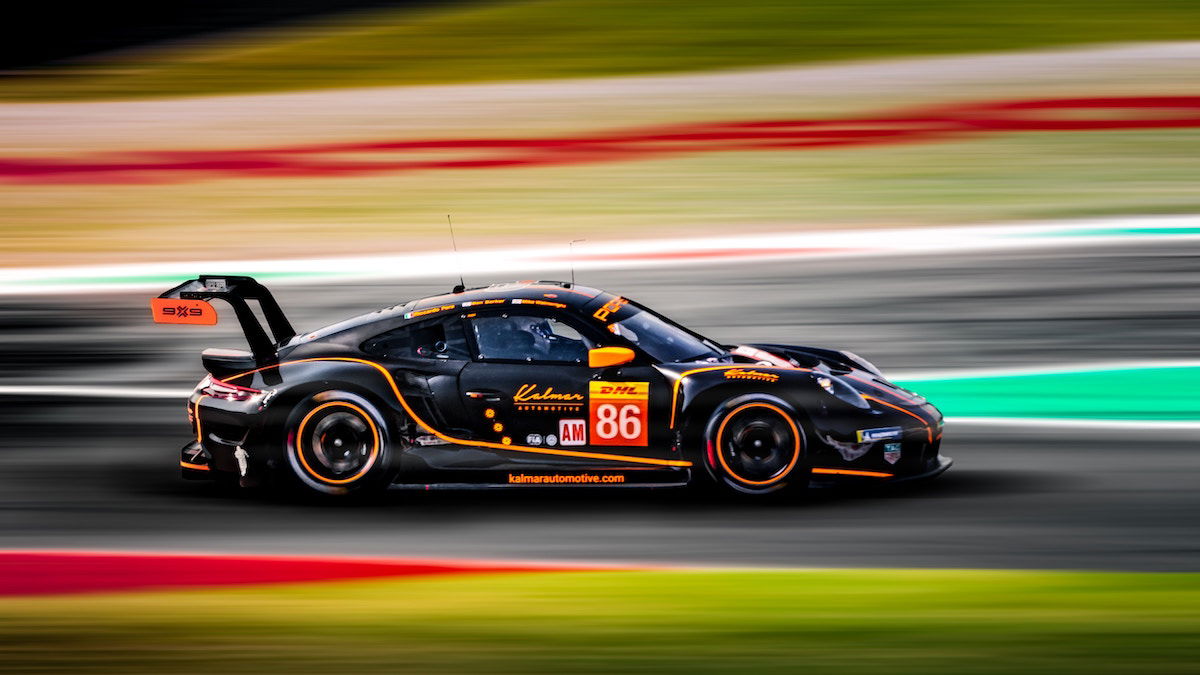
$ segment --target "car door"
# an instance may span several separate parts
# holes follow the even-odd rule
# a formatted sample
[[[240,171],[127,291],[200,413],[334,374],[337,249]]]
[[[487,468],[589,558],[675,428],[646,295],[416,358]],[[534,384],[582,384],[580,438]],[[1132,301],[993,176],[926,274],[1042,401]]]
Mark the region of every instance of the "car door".
[[[473,348],[472,361],[462,370],[459,381],[469,423],[475,438],[531,451],[562,449],[617,456],[664,457],[669,452],[667,435],[651,426],[650,392],[660,393],[666,384],[656,370],[644,364],[594,370],[588,364],[588,350],[606,342],[602,332],[577,321],[569,315],[541,309],[509,308],[466,318],[468,339]],[[545,453],[548,463],[555,459],[553,452]]]
[[[364,353],[381,364],[390,372],[406,401],[420,417],[441,432],[456,436],[463,431],[458,427],[465,415],[458,387],[459,374],[471,358],[461,318],[454,314],[399,326],[369,338],[360,346]],[[434,437],[423,432],[419,441],[433,442]]]

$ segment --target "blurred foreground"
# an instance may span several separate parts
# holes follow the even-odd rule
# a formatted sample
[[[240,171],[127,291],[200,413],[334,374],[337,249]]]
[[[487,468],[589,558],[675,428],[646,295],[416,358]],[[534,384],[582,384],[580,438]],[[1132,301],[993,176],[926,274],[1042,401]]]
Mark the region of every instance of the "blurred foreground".
[[[58,671],[116,673],[398,672],[445,673],[677,672],[984,673],[1030,672],[1125,673],[1150,669],[1157,673],[1191,673],[1200,654],[1200,584],[1195,575],[927,570],[828,571],[700,570],[491,575],[220,590],[0,599],[0,672]]]

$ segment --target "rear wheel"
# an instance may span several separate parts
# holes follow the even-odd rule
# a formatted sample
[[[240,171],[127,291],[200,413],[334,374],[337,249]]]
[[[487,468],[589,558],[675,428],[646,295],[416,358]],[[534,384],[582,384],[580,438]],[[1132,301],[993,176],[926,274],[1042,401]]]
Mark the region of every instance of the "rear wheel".
[[[313,396],[296,406],[289,415],[285,448],[287,464],[296,478],[309,489],[331,495],[367,492],[385,487],[390,469],[391,457],[387,428],[376,407],[360,396],[341,391],[327,391]]]
[[[742,397],[725,402],[711,417],[706,432],[706,463],[714,479],[725,488],[743,494],[765,494],[805,488],[809,482],[810,472],[804,456],[806,436],[793,410],[782,401],[772,398]]]

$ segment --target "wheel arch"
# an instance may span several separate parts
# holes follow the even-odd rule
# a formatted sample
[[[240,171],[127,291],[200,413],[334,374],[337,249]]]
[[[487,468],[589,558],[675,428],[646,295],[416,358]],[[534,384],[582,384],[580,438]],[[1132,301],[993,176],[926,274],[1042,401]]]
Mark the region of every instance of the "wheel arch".
[[[265,414],[265,432],[275,449],[281,451],[287,434],[286,423],[295,406],[324,391],[340,391],[360,397],[376,408],[382,417],[389,436],[393,439],[402,438],[410,422],[411,418],[393,392],[385,374],[364,364],[329,362],[317,362],[310,364],[284,364],[284,367],[311,366],[300,373],[291,375],[282,383],[274,388],[277,393],[270,401]]]
[[[685,396],[677,418],[675,427],[682,443],[681,447],[688,460],[703,461],[705,450],[704,444],[708,421],[717,409],[733,399],[758,396],[781,405],[803,429],[806,435],[811,437],[813,426],[811,417],[806,404],[811,405],[809,391],[792,378],[781,380],[768,386],[755,386],[755,383],[728,381],[723,378],[719,380],[697,383],[690,395]],[[681,391],[687,391],[688,382],[681,385]]]

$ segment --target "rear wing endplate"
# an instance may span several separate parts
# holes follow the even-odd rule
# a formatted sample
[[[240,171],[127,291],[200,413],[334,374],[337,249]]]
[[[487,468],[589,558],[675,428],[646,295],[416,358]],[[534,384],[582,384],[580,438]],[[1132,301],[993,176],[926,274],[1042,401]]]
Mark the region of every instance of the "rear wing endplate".
[[[202,275],[198,278],[187,281],[150,300],[154,322],[211,325],[217,322],[216,310],[206,301],[212,299],[224,300],[233,307],[256,361],[261,364],[271,363],[276,357],[277,346],[293,338],[295,331],[268,289],[251,277]],[[247,302],[252,300],[257,302],[270,330],[270,337]]]

